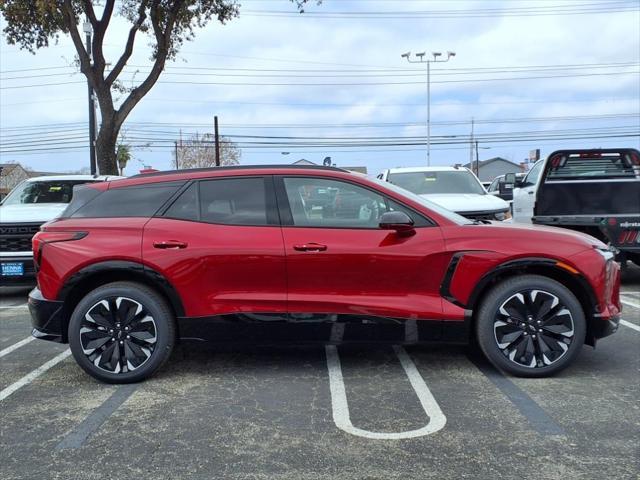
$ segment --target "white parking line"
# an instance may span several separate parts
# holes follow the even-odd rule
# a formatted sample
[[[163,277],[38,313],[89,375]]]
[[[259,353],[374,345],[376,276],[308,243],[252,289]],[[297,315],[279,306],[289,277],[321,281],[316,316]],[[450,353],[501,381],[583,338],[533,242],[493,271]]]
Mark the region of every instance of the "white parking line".
[[[637,331],[640,332],[640,326],[639,326],[635,324],[621,319],[620,322],[620,324]]]
[[[0,351],[0,358],[1,358],[15,350],[25,345],[34,340],[34,336],[30,336],[26,338]]]
[[[630,300],[621,299],[621,302],[626,305],[636,308],[640,309],[640,304],[634,302],[628,301]]]
[[[385,440],[392,440],[414,438],[432,434],[442,429],[446,423],[446,418],[412,360],[402,346],[393,346],[394,350],[399,359],[401,364],[407,375],[429,420],[427,425],[419,429],[401,432],[372,432],[354,427],[350,419],[349,409],[339,356],[336,346],[331,345],[325,346],[330,384],[330,389],[334,422],[338,428],[353,435],[370,439]]]
[[[28,374],[24,376],[19,380],[0,391],[0,401],[2,401],[21,388],[25,386],[54,366],[59,363],[70,355],[71,351],[67,349]]]
[[[28,309],[28,305],[26,302],[25,304],[10,306],[0,306],[0,309]]]

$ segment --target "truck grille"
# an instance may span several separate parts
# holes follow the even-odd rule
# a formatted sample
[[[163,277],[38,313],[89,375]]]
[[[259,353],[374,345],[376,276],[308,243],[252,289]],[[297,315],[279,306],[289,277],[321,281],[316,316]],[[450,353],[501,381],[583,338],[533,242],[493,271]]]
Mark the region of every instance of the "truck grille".
[[[39,230],[41,224],[0,224],[0,252],[31,252],[32,248],[31,243],[32,238]]]

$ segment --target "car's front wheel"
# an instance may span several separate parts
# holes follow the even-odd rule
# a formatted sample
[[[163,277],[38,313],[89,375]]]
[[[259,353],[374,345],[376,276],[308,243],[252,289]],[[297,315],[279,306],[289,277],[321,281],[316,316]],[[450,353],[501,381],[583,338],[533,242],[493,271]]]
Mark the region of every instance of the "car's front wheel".
[[[72,354],[79,365],[94,378],[109,383],[130,383],[140,381],[152,375],[170,356],[175,340],[175,325],[172,311],[163,298],[153,290],[141,284],[126,282],[116,282],[99,287],[88,294],[77,304],[69,323],[68,336]]]
[[[573,361],[583,346],[586,332],[586,321],[581,305],[572,292],[561,284],[549,278],[536,275],[525,275],[510,278],[496,285],[489,293],[482,303],[476,319],[476,333],[478,342],[486,357],[499,369],[518,376],[537,377],[552,375],[565,368]]]

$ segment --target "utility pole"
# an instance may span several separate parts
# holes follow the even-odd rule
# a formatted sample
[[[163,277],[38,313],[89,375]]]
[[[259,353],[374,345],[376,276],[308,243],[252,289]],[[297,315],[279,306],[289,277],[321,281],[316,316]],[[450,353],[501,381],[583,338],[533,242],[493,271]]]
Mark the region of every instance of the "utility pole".
[[[479,156],[478,149],[479,151],[478,144],[478,140],[476,140],[475,143],[476,164],[476,175],[478,178],[478,179],[480,178],[479,173]]]
[[[89,115],[89,144],[90,166],[90,171],[91,175],[97,175],[97,169],[95,145],[96,132],[95,117],[95,107],[93,90],[89,81],[87,79],[88,93]],[[92,25],[87,19],[83,24],[83,30],[86,35],[86,50],[90,60],[92,57]]]
[[[179,168],[178,149],[178,140],[174,141],[175,153],[175,169],[178,170]]]
[[[469,164],[471,168],[473,166],[474,152],[474,119],[472,116],[471,123],[470,144],[470,151]]]
[[[430,86],[430,67],[431,63],[443,63],[447,62],[456,55],[456,53],[448,50],[446,60],[438,59],[442,56],[442,52],[432,52],[433,58],[432,60],[428,59],[424,59],[426,52],[417,53],[415,56],[419,60],[410,60],[411,51],[401,55],[401,57],[406,59],[409,63],[427,63],[427,166],[430,166],[430,157],[431,135],[431,118],[430,105],[431,101]]]
[[[217,116],[214,116],[214,123],[215,145],[215,162],[216,166],[221,166],[220,151],[219,133],[218,118]]]

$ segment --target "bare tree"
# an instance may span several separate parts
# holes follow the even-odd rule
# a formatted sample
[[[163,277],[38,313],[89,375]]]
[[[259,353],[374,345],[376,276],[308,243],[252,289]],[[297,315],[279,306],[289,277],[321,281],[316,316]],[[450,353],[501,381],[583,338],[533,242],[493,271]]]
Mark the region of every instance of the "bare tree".
[[[211,134],[206,134],[200,135],[196,133],[188,139],[180,142],[176,148],[176,152],[178,156],[177,164],[180,169],[187,168],[202,168],[216,166],[215,153],[215,137]],[[241,149],[233,142],[226,137],[220,137],[220,160],[221,166],[239,164],[241,156]]]

